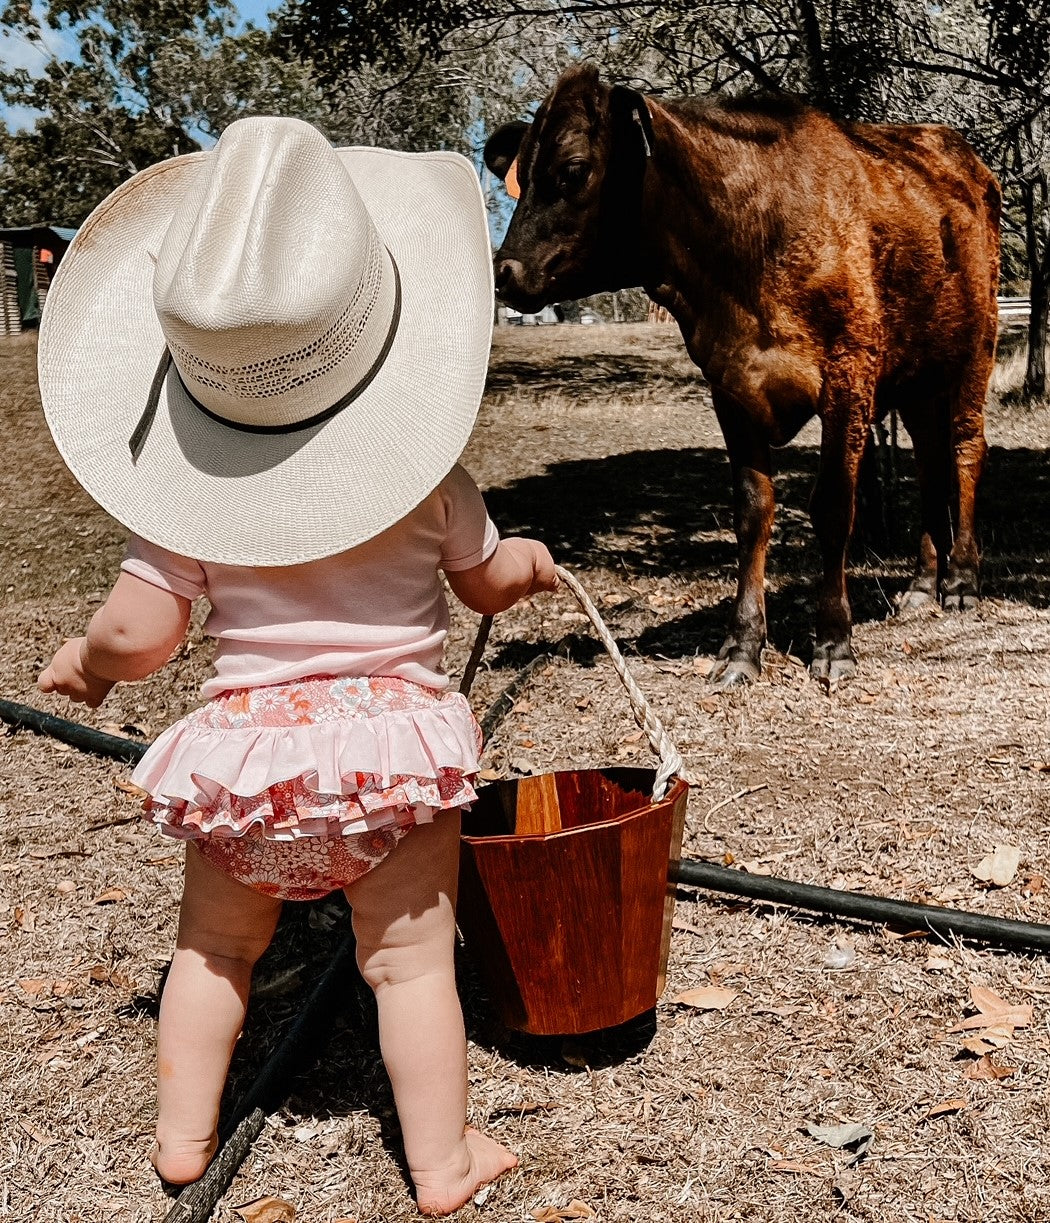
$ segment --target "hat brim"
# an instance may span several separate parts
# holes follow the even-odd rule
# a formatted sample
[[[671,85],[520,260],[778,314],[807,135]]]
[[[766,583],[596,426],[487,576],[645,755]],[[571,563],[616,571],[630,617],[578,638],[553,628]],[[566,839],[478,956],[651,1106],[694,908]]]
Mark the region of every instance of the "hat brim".
[[[175,207],[208,153],[193,153],[158,164],[128,180],[87,219],[65,254],[47,298],[40,330],[38,369],[44,412],[61,455],[85,490],[120,523],[153,543],[204,561],[244,565],[287,565],[331,555],[374,537],[419,504],[456,463],[471,433],[483,391],[491,336],[493,297],[491,254],[480,184],[470,162],[454,153],[411,154],[368,148],[337,149],[398,269],[401,282],[401,316],[385,362],[364,391],[345,409],[321,425],[286,434],[257,434],[231,428],[200,412],[171,368],[161,388],[155,419],[137,459],[128,444],[147,402],[165,344],[152,297],[154,261]],[[340,252],[321,252],[309,274],[323,277]]]

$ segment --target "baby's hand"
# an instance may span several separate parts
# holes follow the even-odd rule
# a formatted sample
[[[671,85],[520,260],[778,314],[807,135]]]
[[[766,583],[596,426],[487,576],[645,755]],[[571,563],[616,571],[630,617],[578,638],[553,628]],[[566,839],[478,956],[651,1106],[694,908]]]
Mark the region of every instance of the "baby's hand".
[[[532,553],[533,575],[532,584],[526,596],[545,591],[555,591],[559,585],[559,580],[555,571],[555,563],[548,549],[542,542],[531,539],[524,539],[523,542],[529,545]]]
[[[40,675],[37,682],[39,689],[44,692],[56,692],[78,703],[83,703],[92,708],[98,707],[113,686],[113,681],[96,676],[83,665],[82,650],[85,638],[68,639],[56,653],[51,662]]]

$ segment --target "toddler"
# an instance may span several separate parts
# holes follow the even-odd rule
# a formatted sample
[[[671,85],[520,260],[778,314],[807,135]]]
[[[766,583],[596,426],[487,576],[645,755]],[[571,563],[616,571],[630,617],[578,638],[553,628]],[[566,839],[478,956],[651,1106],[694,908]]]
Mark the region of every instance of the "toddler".
[[[557,585],[552,558],[536,540],[499,538],[473,481],[456,461],[472,429],[484,383],[493,302],[487,222],[475,173],[458,155],[334,148],[311,126],[293,119],[251,118],[232,123],[211,151],[174,158],[137,174],[100,205],[79,231],[51,288],[40,336],[39,373],[45,412],[60,452],[83,487],[132,533],[120,576],[83,637],[65,642],[39,678],[40,688],[97,707],[115,682],[140,679],[162,667],[185,636],[193,600],[206,595],[217,652],[203,705],[160,735],[132,775],[147,792],[146,814],[166,834],[186,841],[185,881],[176,946],[162,999],[158,1033],[158,1121],[152,1160],[162,1178],[177,1185],[198,1179],[215,1153],[218,1109],[232,1050],[243,1022],[252,969],[271,939],[283,901],[344,892],[352,908],[360,970],[376,994],[382,1054],[390,1077],[419,1210],[446,1215],[518,1161],[510,1151],[466,1126],[466,1042],[452,968],[460,809],[473,799],[481,736],[464,697],[450,690],[440,662],[449,618],[439,571],[468,608],[490,614]]]

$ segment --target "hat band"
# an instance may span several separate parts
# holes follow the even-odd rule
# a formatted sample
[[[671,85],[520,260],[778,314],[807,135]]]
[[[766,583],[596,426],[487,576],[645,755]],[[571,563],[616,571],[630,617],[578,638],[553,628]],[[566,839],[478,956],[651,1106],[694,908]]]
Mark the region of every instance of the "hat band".
[[[378,354],[370,367],[348,392],[327,408],[302,420],[284,424],[260,425],[231,420],[212,411],[203,405],[185,385],[177,366],[175,372],[188,399],[204,415],[224,426],[243,432],[258,434],[288,434],[323,424],[335,416],[362,394],[377,376],[389,353],[399,326],[402,299],[400,274],[396,261],[388,248],[387,252],[394,274],[394,300],[392,314],[386,337]],[[139,458],[155,418],[162,389],[173,361],[171,351],[165,346],[153,380],[145,407],[128,442],[133,462]]]

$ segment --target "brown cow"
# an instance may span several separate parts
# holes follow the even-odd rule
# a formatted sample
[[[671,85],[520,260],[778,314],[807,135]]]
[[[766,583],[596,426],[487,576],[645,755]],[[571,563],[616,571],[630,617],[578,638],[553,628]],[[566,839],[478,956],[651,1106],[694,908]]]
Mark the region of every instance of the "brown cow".
[[[546,303],[637,285],[676,317],[691,357],[709,381],[732,469],[739,557],[738,587],[730,626],[713,679],[723,687],[757,678],[765,635],[764,572],[775,507],[770,448],[788,443],[815,413],[822,421],[821,458],[810,510],[823,560],[811,674],[830,682],[855,671],[845,569],[860,464],[873,419],[895,407],[912,438],[920,484],[922,534],[917,568],[901,604],[908,609],[940,597],[946,609],[970,608],[979,594],[973,503],[985,455],[983,404],[995,353],[1000,191],[995,179],[959,134],[947,127],[863,125],[837,122],[790,96],[660,100],[601,83],[592,65],[564,72],[530,123],[509,124],[491,136],[485,162],[502,178],[515,160],[521,197],[495,262],[498,293],[514,307],[532,312]]]

